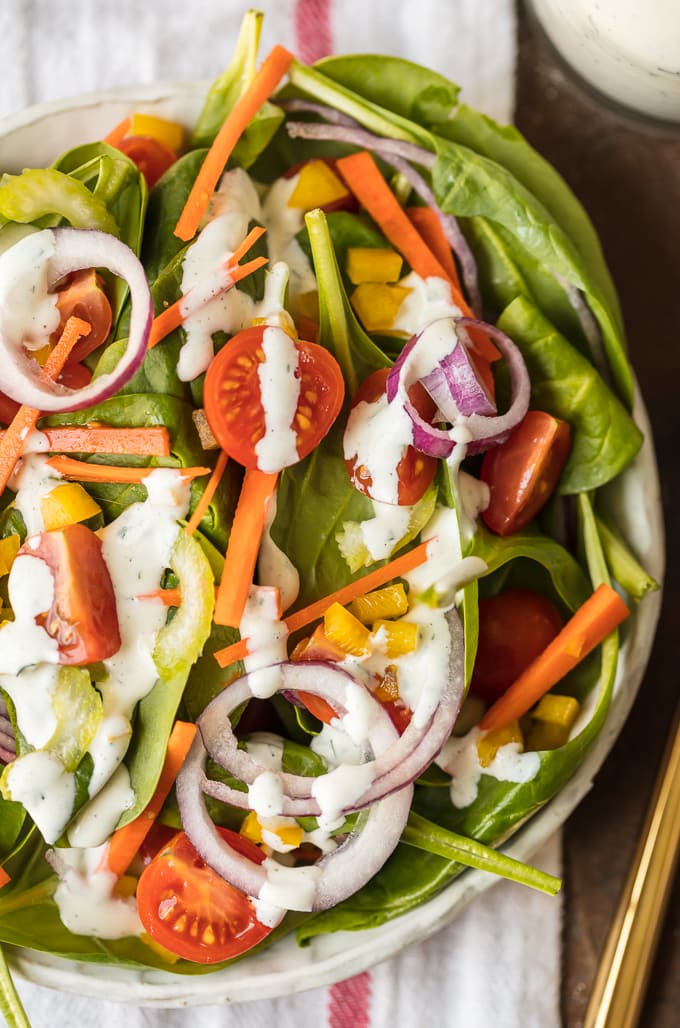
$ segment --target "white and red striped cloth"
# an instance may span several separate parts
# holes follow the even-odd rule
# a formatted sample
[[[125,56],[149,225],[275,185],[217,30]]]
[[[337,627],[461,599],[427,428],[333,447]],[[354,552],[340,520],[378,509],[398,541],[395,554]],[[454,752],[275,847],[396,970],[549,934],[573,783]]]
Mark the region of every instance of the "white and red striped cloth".
[[[277,999],[182,1010],[121,1006],[116,1002],[62,994],[21,980],[19,990],[34,1028],[114,1027],[124,1018],[127,1028],[184,1028],[197,1023],[203,1028],[390,1028],[397,1026],[465,1024],[467,1028],[559,1028],[561,902],[508,883],[499,883],[475,901],[451,925],[399,955],[344,982]],[[246,4],[229,0],[2,0],[0,7],[0,117],[38,102],[121,85],[167,80],[210,79],[219,73],[229,58]],[[263,54],[278,41],[309,62],[334,52],[375,52],[401,55],[440,71],[463,86],[465,100],[501,121],[511,120],[514,100],[515,36],[515,0],[278,0],[264,0],[257,6],[266,12],[261,46]],[[536,858],[537,865],[556,874],[560,869],[559,839],[555,837]]]

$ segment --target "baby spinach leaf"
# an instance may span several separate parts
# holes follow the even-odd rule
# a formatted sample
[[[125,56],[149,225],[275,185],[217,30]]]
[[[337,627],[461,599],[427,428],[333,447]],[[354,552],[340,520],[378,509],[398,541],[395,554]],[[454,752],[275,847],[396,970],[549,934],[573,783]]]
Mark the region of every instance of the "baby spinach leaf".
[[[168,169],[150,192],[143,236],[141,258],[152,287],[162,272],[186,245],[173,233],[206,153],[205,149],[190,151],[182,156]]]
[[[497,323],[520,347],[531,378],[531,402],[534,407],[545,410],[569,422],[572,429],[572,449],[559,483],[559,491],[567,494],[599,487],[615,477],[629,464],[641,446],[642,435],[623,405],[611,391],[592,365],[563,337],[528,299],[520,296],[507,307]]]

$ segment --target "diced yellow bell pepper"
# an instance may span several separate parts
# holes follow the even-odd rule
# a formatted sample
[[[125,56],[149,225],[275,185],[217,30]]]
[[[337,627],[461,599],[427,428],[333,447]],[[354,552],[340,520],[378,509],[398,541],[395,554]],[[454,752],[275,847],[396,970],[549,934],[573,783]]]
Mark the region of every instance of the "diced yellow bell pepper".
[[[518,721],[516,720],[509,723],[502,728],[486,732],[477,742],[477,747],[479,762],[482,767],[487,767],[491,764],[500,748],[511,743],[519,743],[520,747],[524,747],[524,739]]]
[[[299,294],[296,299],[298,314],[312,321],[318,322],[320,313],[319,308],[319,297],[316,289]]]
[[[165,962],[169,964],[174,964],[180,959],[179,955],[171,952],[164,947],[145,932],[140,933],[140,940],[151,950]]]
[[[526,737],[527,749],[536,750],[549,750],[556,749],[566,744],[569,738],[571,729],[580,711],[580,705],[574,697],[548,693],[542,697],[535,709],[531,713],[531,724]]]
[[[351,304],[366,330],[370,332],[388,331],[392,330],[400,307],[411,291],[407,288],[402,286],[385,283],[371,283],[367,282],[357,286],[351,294]]]
[[[338,646],[346,653],[359,656],[365,654],[369,651],[370,635],[369,630],[348,610],[335,601],[324,614],[324,631],[327,638]]]
[[[49,343],[39,349],[31,352],[31,357],[42,367],[44,366],[53,348]]]
[[[394,659],[416,650],[418,645],[419,631],[419,625],[413,622],[387,620],[381,619],[374,623],[371,635],[374,640],[379,633],[381,637],[381,644],[388,658]]]
[[[129,898],[135,895],[137,887],[138,879],[132,875],[125,874],[118,878],[115,884],[114,889],[116,896],[123,898]]]
[[[373,693],[376,698],[382,702],[398,700],[400,697],[398,679],[398,669],[394,664],[386,665],[385,672]]]
[[[394,250],[387,248],[351,247],[347,249],[346,266],[346,272],[351,282],[355,285],[366,283],[393,283],[398,281],[400,276],[403,262],[401,255]]]
[[[289,207],[308,211],[318,207],[323,207],[341,200],[346,199],[349,195],[348,189],[339,177],[327,163],[321,160],[311,160],[302,167],[298,175],[297,181],[288,200]]]
[[[285,846],[296,848],[301,844],[304,833],[300,825],[294,822],[288,823],[282,818],[266,819],[272,823],[262,823],[255,811],[250,811],[242,823],[240,830],[240,834],[257,844],[264,843],[263,833],[267,832],[278,837]]]
[[[76,482],[61,484],[41,498],[41,510],[45,527],[47,531],[60,529],[72,524],[85,521],[101,512],[101,508],[80,484]]]
[[[0,577],[8,574],[11,569],[13,563],[21,544],[20,538],[18,534],[12,534],[0,540]]]
[[[136,112],[131,117],[131,122],[128,135],[135,136],[144,136],[153,138],[175,152],[181,149],[184,137],[184,129],[180,124],[152,115]]]
[[[408,611],[408,600],[403,584],[399,582],[362,595],[350,603],[348,608],[363,624],[372,624],[379,619],[400,617]]]
[[[531,714],[532,718],[538,721],[558,724],[564,726],[569,730],[573,725],[580,711],[580,704],[574,697],[563,695],[547,693],[541,699]]]

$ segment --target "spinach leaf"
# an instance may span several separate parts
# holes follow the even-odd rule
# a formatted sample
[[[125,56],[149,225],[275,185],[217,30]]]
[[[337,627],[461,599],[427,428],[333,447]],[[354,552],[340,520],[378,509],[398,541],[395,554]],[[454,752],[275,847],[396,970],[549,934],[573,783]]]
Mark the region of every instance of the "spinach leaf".
[[[153,286],[163,270],[187,245],[173,233],[207,151],[201,149],[190,151],[182,156],[168,169],[150,192],[143,236],[141,256],[149,282]]]
[[[541,265],[583,291],[602,331],[603,341],[615,381],[627,404],[632,404],[633,381],[617,316],[573,242],[554,220],[542,203],[533,195],[501,165],[461,145],[437,139],[437,157],[432,176],[434,190],[439,204],[445,212],[462,217],[481,216],[502,227],[511,241],[514,260],[519,269]]]
[[[507,307],[497,323],[520,347],[531,378],[532,404],[570,422],[573,436],[571,453],[559,483],[559,491],[566,494],[597,488],[617,476],[631,461],[641,446],[642,435],[623,405],[609,389],[592,365],[561,335],[529,300],[519,296]]]

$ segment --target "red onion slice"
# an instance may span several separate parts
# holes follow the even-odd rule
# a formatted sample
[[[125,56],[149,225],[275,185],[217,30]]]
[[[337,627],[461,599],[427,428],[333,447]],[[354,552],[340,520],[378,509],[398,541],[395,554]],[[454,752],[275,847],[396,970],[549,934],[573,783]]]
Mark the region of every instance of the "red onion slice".
[[[125,280],[130,290],[131,310],[128,344],[114,370],[93,380],[81,389],[70,389],[51,380],[25,351],[22,340],[2,331],[3,314],[0,310],[0,359],[2,363],[0,383],[4,392],[18,402],[45,412],[61,412],[83,409],[114,395],[134,374],[144,359],[153,316],[152,299],[143,266],[131,249],[112,235],[99,231],[68,228],[44,229],[25,237],[2,256],[8,261],[12,252],[18,260],[27,254],[42,251],[40,255],[47,265],[47,285],[50,290],[69,273],[86,268],[102,268]]]
[[[495,326],[472,318],[439,319],[454,324],[457,344],[434,365],[419,373],[414,355],[426,332],[439,323],[433,322],[407,343],[388,376],[386,391],[389,403],[398,396],[413,423],[413,446],[425,453],[442,459],[450,456],[457,442],[466,442],[468,454],[479,453],[504,440],[527,412],[530,398],[530,380],[521,352],[511,339]],[[438,370],[460,346],[465,346],[468,326],[478,326],[494,341],[505,359],[510,373],[512,397],[510,406],[504,414],[491,416],[488,412],[489,397],[480,388],[477,394],[482,410],[471,410],[474,389],[466,376],[451,379],[453,405],[449,409],[449,413],[456,415],[451,429],[441,429],[427,422],[408,399],[408,389],[419,379],[427,389],[427,379],[434,374],[435,389],[442,387]],[[467,409],[468,413],[459,408],[459,402]],[[468,369],[474,375],[468,361]]]
[[[349,834],[337,850],[325,855],[315,866],[286,869],[269,860],[260,865],[256,865],[230,847],[216,830],[207,812],[204,797],[206,750],[199,732],[176,783],[177,798],[184,828],[200,856],[220,875],[249,896],[289,909],[319,911],[332,907],[356,892],[378,872],[398,843],[407,820],[412,800],[413,786],[407,786],[372,807],[361,827]],[[273,896],[271,879],[283,874],[293,882],[286,897],[286,890]],[[385,713],[380,734],[388,744],[395,731]]]

